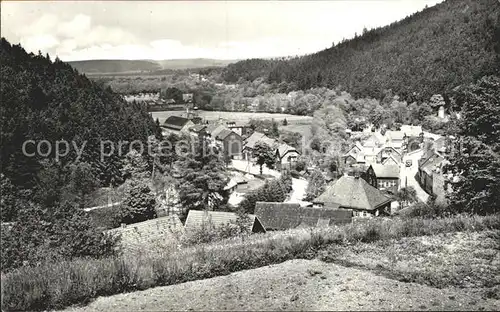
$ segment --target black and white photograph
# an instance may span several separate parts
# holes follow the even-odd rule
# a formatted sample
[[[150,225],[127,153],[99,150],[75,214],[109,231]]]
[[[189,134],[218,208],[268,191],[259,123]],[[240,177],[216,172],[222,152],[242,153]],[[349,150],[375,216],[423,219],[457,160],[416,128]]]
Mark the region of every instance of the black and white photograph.
[[[247,0],[181,1],[1,0],[0,79],[0,215],[1,311],[88,311],[500,311],[500,0]]]

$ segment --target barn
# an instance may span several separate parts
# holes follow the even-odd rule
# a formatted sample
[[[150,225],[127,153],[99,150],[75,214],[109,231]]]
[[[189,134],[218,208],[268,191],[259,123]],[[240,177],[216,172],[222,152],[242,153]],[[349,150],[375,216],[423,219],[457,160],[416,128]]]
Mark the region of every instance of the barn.
[[[267,202],[257,202],[255,208],[255,214],[261,221],[266,230],[283,230],[301,227],[305,227],[328,226],[338,224],[350,223],[352,219],[352,211],[344,209],[317,208],[309,207],[302,207],[297,203]]]
[[[184,226],[186,230],[191,230],[195,229],[200,228],[205,224],[211,224],[215,226],[220,226],[236,222],[239,216],[235,213],[229,212],[212,211],[190,210],[189,212]],[[254,233],[262,233],[266,231],[259,219],[256,215],[248,214],[250,221],[248,225],[248,230]]]

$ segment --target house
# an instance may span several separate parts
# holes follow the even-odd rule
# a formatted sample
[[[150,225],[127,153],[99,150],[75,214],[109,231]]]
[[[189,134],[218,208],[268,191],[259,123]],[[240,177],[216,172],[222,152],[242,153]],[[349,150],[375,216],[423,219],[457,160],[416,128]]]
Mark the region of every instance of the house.
[[[434,186],[434,175],[436,175],[438,181],[441,177],[438,177],[442,172],[441,168],[443,163],[445,160],[441,155],[432,150],[426,153],[419,161],[418,178],[420,183],[422,187],[426,192],[430,194],[434,194],[434,190],[439,188]]]
[[[390,209],[392,199],[384,194],[379,190],[369,184],[362,178],[350,176],[344,176],[326,188],[325,192],[318,197],[313,202],[314,206],[320,208],[337,207],[343,209],[352,209],[354,216],[372,216],[389,215]]]
[[[297,203],[265,202],[257,202],[255,206],[255,214],[261,221],[266,230],[283,230],[301,227],[311,227],[328,226],[338,224],[350,223],[352,219],[352,211],[344,209],[330,209],[322,208],[302,207]]]
[[[121,237],[119,244],[123,250],[141,252],[146,248],[150,248],[153,244],[156,245],[166,243],[177,244],[177,238],[184,233],[184,228],[181,221],[177,215],[171,215],[140,222],[127,225],[106,231],[113,236],[118,235]]]
[[[213,144],[220,147],[223,151],[226,159],[241,159],[242,157],[243,141],[240,135],[229,129],[223,125],[215,125],[208,128],[209,130],[209,135],[211,139]]]
[[[202,124],[198,124],[200,125],[195,125],[190,128],[189,127],[189,132],[193,135],[197,137],[206,137],[209,135],[207,131],[207,126]]]
[[[229,120],[226,124],[227,128],[228,128],[233,131],[239,135],[243,137],[248,135],[251,130],[250,126],[246,123],[230,121]]]
[[[362,146],[371,148],[380,147],[384,144],[385,144],[385,141],[381,136],[374,133],[372,133],[366,140],[362,142]]]
[[[386,145],[388,145],[396,149],[400,149],[402,148],[404,143],[405,135],[403,131],[393,131],[389,130],[388,132],[387,130],[385,134],[386,138]]]
[[[347,168],[347,175],[350,176],[356,177],[360,177],[366,181],[369,184],[375,187],[377,187],[377,182],[375,174],[373,170],[370,165],[364,164],[354,164]]]
[[[384,159],[382,160],[382,164],[385,165],[395,165],[400,166],[401,164],[402,159],[401,156],[392,154],[393,155],[390,155]]]
[[[189,210],[187,218],[184,226],[186,230],[191,230],[198,229],[206,225],[212,225],[218,227],[236,222],[239,216],[235,213],[229,212],[209,211]],[[259,218],[254,215],[248,214],[250,221],[247,225],[248,230],[253,233],[265,233],[266,231],[259,219]]]
[[[284,168],[286,166],[291,166],[291,164],[295,162],[300,155],[300,154],[297,150],[297,149],[287,144],[282,143],[284,144],[279,144],[279,145],[276,151],[276,157],[277,161],[278,169]]]
[[[179,132],[188,132],[189,128],[190,128],[195,125],[192,121],[186,118],[178,116],[169,116],[165,121],[162,127],[168,130]]]
[[[382,161],[381,157],[383,148],[381,147],[370,147],[364,146],[362,153],[364,157],[364,159],[363,163],[371,164],[374,163],[379,163]],[[359,161],[358,159],[358,163],[362,163]]]
[[[344,159],[344,163],[349,165],[358,163],[358,159],[361,157],[359,155],[362,153],[363,147],[360,142],[356,142],[347,152],[343,157]],[[362,158],[364,162],[364,155]]]
[[[251,136],[247,138],[244,142],[243,150],[243,158],[246,159],[252,159],[252,157],[253,149],[257,143],[264,143],[271,147],[275,147],[276,143],[276,141],[275,140],[268,137],[264,134],[259,132],[253,132]]]
[[[377,185],[376,187],[380,190],[385,190],[391,188],[398,190],[400,184],[399,180],[400,180],[400,165],[390,165],[376,164],[372,164],[371,167],[373,171],[377,181]]]
[[[417,137],[421,136],[422,133],[423,135],[423,131],[421,126],[406,125],[402,125],[400,130],[405,136],[410,137]]]

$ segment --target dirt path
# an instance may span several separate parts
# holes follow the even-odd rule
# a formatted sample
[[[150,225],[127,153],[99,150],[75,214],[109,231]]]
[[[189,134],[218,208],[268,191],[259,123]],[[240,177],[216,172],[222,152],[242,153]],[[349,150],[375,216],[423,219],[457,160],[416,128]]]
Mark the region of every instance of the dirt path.
[[[369,271],[345,267],[316,260],[292,260],[284,263],[235,273],[230,275],[131,293],[99,298],[86,307],[78,308],[70,308],[65,311],[118,311],[215,310],[373,310],[500,310],[500,301],[491,299],[485,300],[470,290],[449,288],[439,289],[417,284],[400,282],[377,275]]]

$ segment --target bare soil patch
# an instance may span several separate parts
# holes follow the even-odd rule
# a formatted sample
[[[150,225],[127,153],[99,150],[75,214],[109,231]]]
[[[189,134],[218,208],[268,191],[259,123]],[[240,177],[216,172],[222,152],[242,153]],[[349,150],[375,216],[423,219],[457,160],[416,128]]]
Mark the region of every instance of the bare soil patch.
[[[404,283],[378,275],[368,271],[315,260],[292,260],[277,265],[273,265],[252,270],[241,271],[230,275],[131,293],[99,298],[88,306],[80,308],[70,308],[65,311],[136,311],[197,310],[202,311],[215,310],[367,310],[500,310],[500,300],[483,298],[475,292],[467,289],[451,288],[438,289],[430,286],[413,283]]]

